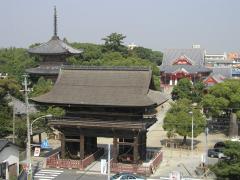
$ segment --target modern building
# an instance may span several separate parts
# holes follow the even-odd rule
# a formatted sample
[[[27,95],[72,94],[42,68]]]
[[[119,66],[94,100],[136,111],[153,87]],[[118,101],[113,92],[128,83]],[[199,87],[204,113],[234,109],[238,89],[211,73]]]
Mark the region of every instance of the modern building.
[[[28,49],[28,53],[32,55],[40,57],[40,63],[38,67],[34,68],[27,69],[26,72],[30,75],[32,79],[37,79],[42,76],[46,78],[51,79],[55,81],[58,75],[60,67],[67,64],[66,58],[71,56],[78,55],[83,51],[75,49],[66,43],[58,37],[57,32],[57,21],[56,8],[54,8],[54,33],[51,39],[47,42],[33,47]]]
[[[17,146],[11,142],[7,140],[3,139],[0,139],[0,179],[5,179],[7,180],[11,178],[16,178],[19,174],[19,150]]]
[[[66,115],[60,119],[53,119],[49,120],[49,125],[62,132],[61,139],[61,158],[83,159],[88,155],[97,151],[97,137],[105,137],[113,139],[113,162],[120,161],[128,154],[132,162],[138,162],[146,159],[146,150],[147,140],[146,135],[148,128],[156,122],[156,112],[155,108],[168,100],[159,91],[155,91],[154,82],[152,78],[152,72],[150,68],[136,67],[66,67],[61,68],[57,81],[51,91],[32,100],[43,105],[52,105],[59,106],[65,109]]]
[[[160,68],[160,72],[161,84],[162,88],[164,88],[168,86],[172,86],[176,85],[179,79],[184,78],[189,78],[193,83],[197,81],[200,81],[204,79],[210,74],[212,70],[204,66],[204,50],[199,48],[193,48],[191,49],[168,49],[163,52],[163,58],[162,65],[158,68]]]

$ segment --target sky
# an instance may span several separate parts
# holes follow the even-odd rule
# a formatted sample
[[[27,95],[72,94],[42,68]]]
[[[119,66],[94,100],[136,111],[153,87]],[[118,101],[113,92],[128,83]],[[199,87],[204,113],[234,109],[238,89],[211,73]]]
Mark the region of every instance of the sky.
[[[0,47],[22,47],[26,48],[31,44],[39,42],[43,43],[49,40],[53,34],[53,9],[56,4],[58,19],[58,34],[61,39],[66,37],[69,42],[95,43],[99,44],[104,43],[101,39],[114,32],[120,33],[127,36],[124,42],[126,45],[131,43],[148,48],[161,51],[167,48],[191,48],[193,44],[198,44],[211,53],[219,53],[236,51],[240,51],[240,13],[239,15],[240,0],[0,0]]]

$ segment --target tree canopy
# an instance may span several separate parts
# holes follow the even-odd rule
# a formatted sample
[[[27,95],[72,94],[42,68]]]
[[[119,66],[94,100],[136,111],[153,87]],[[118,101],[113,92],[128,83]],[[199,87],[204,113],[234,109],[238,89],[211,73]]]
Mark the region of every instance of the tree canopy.
[[[177,85],[173,87],[172,96],[173,100],[175,100],[185,98],[189,99],[193,102],[199,103],[200,102],[201,102],[203,96],[203,92],[205,87],[203,83],[201,82],[197,82],[193,84],[192,83],[188,78],[184,78],[179,80]]]
[[[101,39],[104,40],[104,47],[103,45],[104,51],[108,51],[119,52],[125,54],[127,53],[127,47],[123,45],[123,40],[127,37],[122,34],[120,34],[115,32],[113,33],[112,33],[106,37]]]
[[[234,142],[228,141],[224,144],[226,144],[226,146],[224,150],[224,154],[231,159],[227,159],[219,161],[219,162],[210,169],[216,174],[217,178],[226,179],[240,179],[240,143],[238,142]]]
[[[201,113],[199,108],[195,107],[193,107],[191,103],[192,103],[190,99],[182,98],[184,99],[180,99],[174,103],[171,104],[172,107],[170,108],[165,117],[163,126],[164,130],[168,131],[169,132],[174,132],[184,137],[184,141],[186,141],[186,136],[191,137],[192,118],[193,118],[194,130],[194,137],[198,136],[202,131],[203,133],[206,123],[206,121],[202,113]],[[189,113],[192,112],[192,114]]]
[[[37,64],[37,60],[33,57],[30,57],[26,50],[27,49],[19,48],[2,48],[4,49],[0,49],[0,72],[4,72],[10,74],[8,75],[13,76],[18,80],[22,79],[21,78],[24,73],[25,69],[35,66]]]
[[[237,112],[237,115],[239,115],[240,103],[240,81],[238,80],[228,80],[221,83],[219,83],[208,89],[208,94],[203,97],[203,101],[202,103],[204,108],[208,110],[208,114],[213,115],[219,115],[224,112],[228,111]]]
[[[0,138],[1,138],[7,135],[12,131],[11,126],[12,128],[12,110],[8,105],[8,100],[6,97],[7,94],[13,95],[14,96],[19,97],[21,96],[20,91],[20,86],[15,79],[11,78],[6,78],[4,79],[0,79]]]
[[[40,77],[37,82],[37,83],[33,85],[33,90],[30,94],[31,97],[35,97],[46,93],[50,91],[53,86],[53,84],[51,80],[49,79],[46,80],[42,77]]]

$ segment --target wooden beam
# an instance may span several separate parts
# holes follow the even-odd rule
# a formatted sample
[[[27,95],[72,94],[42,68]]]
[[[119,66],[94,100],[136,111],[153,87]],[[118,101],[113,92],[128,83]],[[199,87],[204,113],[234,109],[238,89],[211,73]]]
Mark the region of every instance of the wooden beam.
[[[81,134],[80,137],[80,159],[84,159],[84,135]]]
[[[66,139],[65,137],[65,142],[80,142],[80,139]]]
[[[121,145],[125,145],[134,146],[134,143],[128,142],[117,142],[117,144]]]
[[[133,157],[134,163],[137,163],[138,159],[138,135],[134,137],[134,141],[133,152]]]
[[[118,141],[116,137],[114,137],[113,140],[113,162],[117,162],[117,141]]]
[[[65,136],[62,132],[61,137],[61,158],[64,159],[65,157]]]

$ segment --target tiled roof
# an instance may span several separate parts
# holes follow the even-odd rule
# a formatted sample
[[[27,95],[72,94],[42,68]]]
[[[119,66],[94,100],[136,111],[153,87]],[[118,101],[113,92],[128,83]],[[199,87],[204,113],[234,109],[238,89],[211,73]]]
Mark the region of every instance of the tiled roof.
[[[40,67],[26,69],[26,72],[31,74],[35,74],[50,75],[56,75],[58,74],[61,67],[60,65],[58,66],[38,66]]]
[[[185,56],[189,58],[193,63],[193,65],[200,66],[198,65],[202,66],[204,63],[204,50],[202,49],[197,49],[191,48],[193,49],[167,49],[163,51],[163,58],[162,65],[164,66],[168,65],[172,65],[174,61],[178,58],[182,56]]]
[[[75,49],[67,44],[61,40],[60,40],[58,36],[53,36],[52,39],[47,42],[35,47],[28,49],[28,52],[31,54],[48,55],[66,54],[79,54],[83,51]]]
[[[160,92],[154,91],[149,89],[152,77],[152,72],[149,68],[107,67],[65,67],[60,70],[59,74],[58,79],[56,83],[51,91],[45,94],[35,98],[33,98],[34,101],[42,103],[54,104],[81,105],[91,105],[114,106],[126,106],[130,107],[134,106],[139,107],[155,105],[163,103],[167,100]]]
[[[230,67],[213,67],[212,70],[213,70],[213,74],[218,74],[224,76],[226,78],[231,78],[232,76],[232,68]]]
[[[163,65],[159,66],[160,71],[166,73],[172,73],[179,70],[184,69],[189,73],[204,72],[211,72],[212,70],[203,66],[196,66],[186,65],[182,65],[162,66]]]

